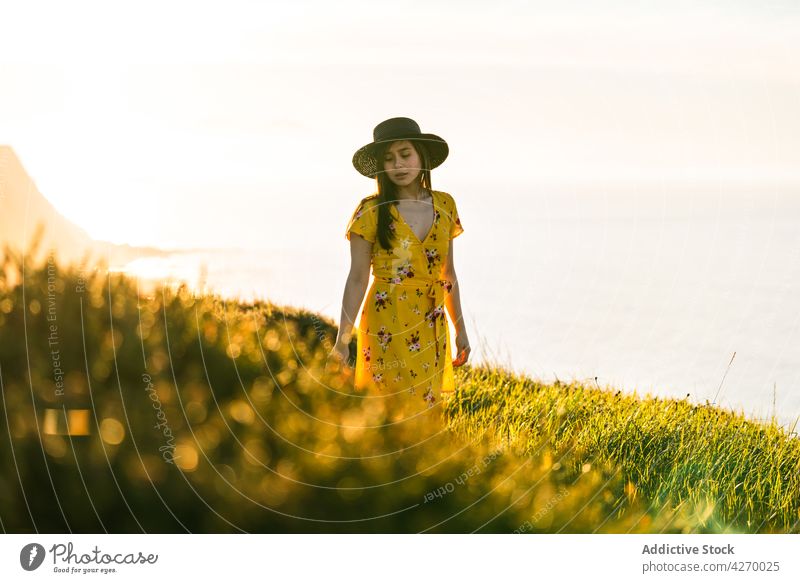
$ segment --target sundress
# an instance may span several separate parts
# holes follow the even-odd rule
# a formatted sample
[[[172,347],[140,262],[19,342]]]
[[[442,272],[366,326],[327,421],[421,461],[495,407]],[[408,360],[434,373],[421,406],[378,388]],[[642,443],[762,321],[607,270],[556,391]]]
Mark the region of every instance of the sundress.
[[[453,282],[442,278],[442,270],[446,264],[450,240],[463,232],[455,201],[449,193],[432,190],[434,221],[426,237],[421,242],[394,205],[390,205],[391,222],[389,227],[394,236],[391,250],[385,250],[377,240],[378,194],[374,193],[362,199],[350,219],[345,236],[349,241],[352,232],[373,243],[371,262],[373,279],[366,294],[357,329],[357,353],[353,387],[358,391],[377,391],[392,395],[402,392],[429,408],[440,402],[443,394],[452,394],[455,388],[449,327],[446,318],[445,296],[451,292]]]

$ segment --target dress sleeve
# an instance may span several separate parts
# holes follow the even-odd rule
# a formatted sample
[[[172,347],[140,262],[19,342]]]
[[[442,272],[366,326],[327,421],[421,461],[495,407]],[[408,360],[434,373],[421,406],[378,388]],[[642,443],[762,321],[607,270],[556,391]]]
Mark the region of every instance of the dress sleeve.
[[[464,230],[461,224],[456,204],[454,199],[450,197],[451,204],[450,215],[451,224],[450,227],[450,239],[454,238],[461,234]]]
[[[347,226],[345,235],[346,239],[350,240],[350,233],[356,233],[368,241],[374,243],[376,239],[377,225],[377,212],[374,205],[367,205],[366,201],[362,200],[354,212]]]

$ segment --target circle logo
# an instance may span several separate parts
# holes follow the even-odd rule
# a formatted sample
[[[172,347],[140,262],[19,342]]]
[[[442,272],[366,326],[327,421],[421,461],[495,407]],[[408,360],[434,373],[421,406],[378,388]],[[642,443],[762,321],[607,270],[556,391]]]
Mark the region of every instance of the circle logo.
[[[43,546],[37,543],[29,543],[23,547],[20,553],[20,563],[23,569],[27,571],[32,571],[38,568],[43,562],[46,554]]]

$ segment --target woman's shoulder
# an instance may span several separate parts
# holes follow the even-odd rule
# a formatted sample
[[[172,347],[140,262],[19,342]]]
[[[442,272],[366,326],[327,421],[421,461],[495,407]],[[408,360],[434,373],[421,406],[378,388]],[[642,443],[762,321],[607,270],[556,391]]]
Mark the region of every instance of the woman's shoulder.
[[[438,194],[443,202],[446,206],[450,206],[455,204],[455,200],[453,196],[449,192],[438,190],[433,190],[433,192]]]
[[[360,200],[358,205],[360,208],[364,208],[368,206],[377,202],[378,196],[378,192],[367,195]]]
[[[355,213],[356,217],[360,216],[376,206],[378,199],[378,193],[373,193],[362,198],[359,202],[356,209]]]

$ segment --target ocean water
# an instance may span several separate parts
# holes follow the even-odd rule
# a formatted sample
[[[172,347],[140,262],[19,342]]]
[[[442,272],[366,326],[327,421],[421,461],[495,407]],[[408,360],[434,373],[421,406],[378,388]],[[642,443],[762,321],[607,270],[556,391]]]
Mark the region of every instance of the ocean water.
[[[658,193],[542,191],[508,189],[488,197],[466,192],[457,199],[465,233],[456,240],[454,254],[474,363],[489,360],[545,381],[577,379],[636,393],[685,398],[698,403],[711,402],[761,419],[773,416],[790,428],[800,415],[800,189],[752,188],[693,192],[688,189]],[[126,265],[125,272],[151,280],[183,280],[199,291],[213,290],[230,298],[263,299],[307,308],[339,320],[343,290],[349,264],[349,250],[343,224],[305,234],[299,242],[256,249],[223,249],[175,254],[157,259],[142,259]],[[351,209],[343,209],[342,222],[346,220]]]

